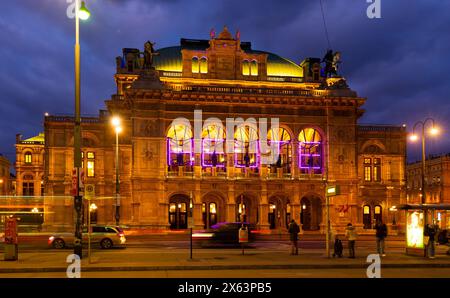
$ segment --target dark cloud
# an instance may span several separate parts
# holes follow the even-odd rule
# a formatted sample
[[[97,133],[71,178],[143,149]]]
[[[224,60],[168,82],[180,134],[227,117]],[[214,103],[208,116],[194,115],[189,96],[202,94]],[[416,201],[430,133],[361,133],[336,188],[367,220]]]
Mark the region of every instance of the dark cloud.
[[[446,1],[410,0],[382,0],[382,20],[369,20],[366,15],[366,0],[323,0],[331,45],[343,55],[342,71],[352,87],[360,96],[367,97],[366,113],[360,121],[367,123],[407,124],[411,127],[417,121],[429,116],[438,120],[445,132],[437,139],[428,138],[428,153],[450,152],[450,138],[447,132],[450,128],[450,86],[447,77],[450,61],[447,56],[450,51],[450,3]],[[146,40],[156,41],[158,48],[178,44],[180,37],[208,38],[210,29],[214,27],[218,33],[225,24],[233,33],[239,28],[243,40],[251,41],[255,49],[271,51],[297,62],[306,57],[322,57],[327,47],[319,1],[301,0],[284,1],[266,0],[245,1],[229,0],[218,1],[116,0],[90,0],[86,3],[92,12],[92,18],[86,23],[81,24],[82,56],[82,113],[95,114],[104,107],[103,103],[114,91],[114,57],[118,55],[123,47],[141,47]],[[3,5],[0,19],[1,59],[0,83],[2,110],[0,121],[0,151],[14,158],[14,134],[21,133],[28,137],[42,131],[43,112],[71,114],[73,110],[73,60],[74,22],[66,16],[67,0],[20,0]],[[419,147],[411,144],[409,152],[412,159],[418,158]]]

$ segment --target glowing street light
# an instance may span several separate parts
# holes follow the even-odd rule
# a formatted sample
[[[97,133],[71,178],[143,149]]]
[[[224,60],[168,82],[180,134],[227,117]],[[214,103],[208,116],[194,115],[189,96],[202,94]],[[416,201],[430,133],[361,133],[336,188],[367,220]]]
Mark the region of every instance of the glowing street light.
[[[421,183],[422,181],[421,190],[421,194],[420,196],[421,200],[421,204],[426,204],[426,192],[425,188],[426,186],[425,181],[426,159],[425,149],[426,135],[425,131],[427,123],[430,122],[432,126],[429,132],[432,135],[438,135],[438,130],[435,124],[435,120],[431,118],[428,118],[423,121],[419,121],[414,124],[412,134],[410,138],[413,141],[417,141],[418,137],[415,132],[418,125],[422,127],[421,137],[422,141],[422,160]],[[428,225],[427,224],[427,215],[426,210],[424,210],[425,214],[424,219],[424,226]],[[427,250],[425,250],[425,254],[427,254]]]
[[[410,140],[414,142],[416,142],[418,140],[418,136],[416,134],[412,134],[411,136],[410,134]]]
[[[81,169],[81,127],[80,104],[80,53],[79,20],[88,20],[90,13],[83,0],[80,8],[80,0],[75,0],[75,44],[74,48],[75,52],[75,94],[74,140],[74,167],[78,174]],[[74,248],[74,253],[82,259],[82,197],[79,192],[79,187],[77,187],[77,191],[74,195],[74,207],[76,214],[76,218]],[[79,186],[79,175],[77,175],[77,183]]]
[[[84,21],[85,20],[89,19],[90,15],[90,11],[86,8],[85,3],[86,2],[82,1],[81,6],[78,12],[79,16],[80,19]]]
[[[123,129],[121,125],[121,121],[120,117],[116,116],[114,116],[111,120],[111,124],[113,125],[116,136],[116,143],[115,158],[116,180],[116,212],[115,217],[116,221],[116,225],[119,225],[120,221],[120,201],[119,194],[120,190],[119,169],[119,147],[118,149],[119,141],[119,135],[122,131]]]

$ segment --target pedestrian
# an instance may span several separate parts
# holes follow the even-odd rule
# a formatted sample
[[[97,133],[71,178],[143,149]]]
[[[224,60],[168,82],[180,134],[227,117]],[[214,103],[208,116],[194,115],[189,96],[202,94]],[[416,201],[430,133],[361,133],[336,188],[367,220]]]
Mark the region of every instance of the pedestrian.
[[[355,229],[351,223],[348,223],[347,226],[345,235],[348,241],[349,254],[349,258],[355,258],[355,242],[357,238],[357,234],[355,230]]]
[[[378,220],[376,226],[375,225],[376,232],[376,236],[377,250],[378,254],[382,255],[383,257],[386,256],[385,251],[385,239],[387,236],[387,226],[380,220]]]
[[[300,232],[300,228],[298,224],[296,223],[294,219],[292,219],[289,225],[288,231],[290,235],[291,247],[291,255],[298,255],[298,233]]]
[[[428,243],[425,243],[426,245],[428,256],[430,259],[434,259],[435,257],[435,243],[436,229],[434,225],[432,225],[428,224],[425,229],[424,232],[424,234],[427,238],[428,236]]]
[[[337,256],[337,257],[341,258],[343,255],[343,247],[342,242],[337,234],[335,234],[334,239],[335,237],[334,244],[334,249],[333,258]]]

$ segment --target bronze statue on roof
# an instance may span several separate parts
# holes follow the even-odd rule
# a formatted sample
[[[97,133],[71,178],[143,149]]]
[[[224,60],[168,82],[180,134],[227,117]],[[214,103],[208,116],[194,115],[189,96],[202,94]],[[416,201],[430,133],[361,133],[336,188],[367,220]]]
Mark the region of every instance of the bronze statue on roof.
[[[152,47],[156,44],[149,41],[147,41],[144,46],[144,50],[143,54],[144,58],[143,69],[149,69],[153,68],[153,56],[160,55],[154,49],[154,47]]]

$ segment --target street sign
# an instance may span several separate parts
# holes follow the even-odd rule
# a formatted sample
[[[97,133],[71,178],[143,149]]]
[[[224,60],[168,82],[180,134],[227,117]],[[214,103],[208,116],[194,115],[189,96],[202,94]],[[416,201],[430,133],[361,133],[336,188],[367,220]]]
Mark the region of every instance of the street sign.
[[[340,195],[340,187],[339,185],[336,185],[332,186],[328,186],[326,189],[326,196],[333,196]]]
[[[94,198],[95,194],[95,185],[93,184],[86,184],[85,187],[85,197],[86,199],[90,199]]]
[[[85,176],[85,172],[83,168],[82,167],[79,171],[80,175],[79,181],[79,185],[80,189],[83,189],[84,188]]]
[[[77,196],[78,194],[78,168],[73,168],[72,171],[72,178],[71,195],[73,196]]]

